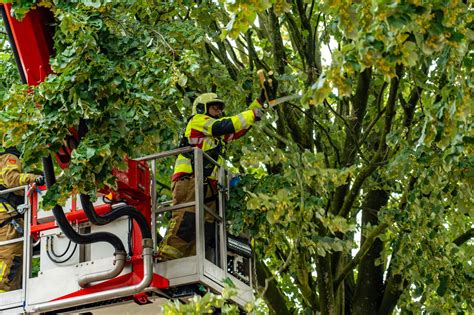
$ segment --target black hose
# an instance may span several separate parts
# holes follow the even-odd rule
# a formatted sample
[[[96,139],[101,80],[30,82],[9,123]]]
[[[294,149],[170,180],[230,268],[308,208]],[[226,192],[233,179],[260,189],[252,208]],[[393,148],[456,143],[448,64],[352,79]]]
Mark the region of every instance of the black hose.
[[[115,235],[111,233],[107,232],[99,232],[88,234],[83,235],[76,232],[69,223],[65,215],[61,206],[57,205],[53,207],[53,213],[56,219],[57,223],[61,230],[69,239],[78,244],[88,244],[100,242],[106,242],[110,244],[115,248],[115,252],[125,252],[124,246],[121,240]],[[46,157],[48,158],[43,158],[43,167],[44,169],[46,186],[49,188],[54,184],[56,180],[54,174],[54,170],[52,161],[51,156]]]
[[[53,247],[52,243],[53,245],[52,239],[50,240],[49,236],[47,237],[46,246],[46,253],[50,260],[57,264],[65,263],[66,262],[70,260],[76,251],[77,247],[77,243],[76,242],[73,250],[69,256],[63,260],[59,260],[55,258],[53,258],[51,254],[52,252],[53,256],[54,254]],[[51,253],[50,252],[49,247],[49,243],[50,242],[51,242],[50,247],[51,245]],[[71,241],[70,242],[67,249],[65,253],[66,253],[69,248]]]
[[[133,222],[131,218],[129,218],[128,223],[128,244],[129,256],[133,256],[132,242],[133,228]]]
[[[51,252],[54,257],[59,258],[63,257],[68,251],[72,242],[73,241],[69,240],[68,244],[65,250],[62,254],[59,254],[59,255],[55,253],[53,245],[53,240],[52,238],[50,243],[51,245]],[[49,237],[48,238],[49,240]]]
[[[145,218],[142,213],[138,212],[134,207],[127,205],[121,206],[102,216],[96,213],[94,209],[93,205],[88,195],[81,194],[80,198],[82,206],[86,215],[93,224],[104,225],[109,223],[115,220],[120,217],[124,216],[128,216],[136,222],[139,226],[141,232],[142,238],[151,238],[151,231]]]

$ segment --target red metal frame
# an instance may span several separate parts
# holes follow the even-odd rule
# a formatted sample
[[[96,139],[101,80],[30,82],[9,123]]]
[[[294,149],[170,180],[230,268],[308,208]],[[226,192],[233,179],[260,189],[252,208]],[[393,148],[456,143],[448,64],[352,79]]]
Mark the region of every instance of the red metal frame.
[[[120,171],[114,170],[113,173],[118,179],[118,190],[112,192],[115,200],[125,200],[126,203],[134,207],[146,217],[147,221],[151,226],[151,206],[150,183],[150,171],[145,162],[141,161],[127,160],[129,166],[126,171]],[[54,222],[38,223],[38,194],[47,188],[43,187],[37,187],[35,191],[30,192],[29,196],[32,207],[31,212],[32,214],[30,235],[37,237],[40,232],[58,227],[55,221]],[[76,199],[73,194],[71,211],[65,215],[70,223],[80,223],[88,221],[87,217],[82,209],[77,209]],[[135,244],[139,244],[139,252],[134,254],[141,254],[141,237],[138,225],[134,225],[133,232],[138,232],[138,234],[134,233],[132,238]],[[94,208],[99,215],[103,215],[107,213],[111,210],[111,205],[107,204],[103,204]],[[101,191],[106,194],[111,191],[106,190]]]
[[[143,263],[139,267],[141,268],[136,268],[137,271],[114,278],[98,284],[77,291],[57,298],[56,300],[60,300],[69,298],[79,296],[85,295],[102,291],[114,289],[137,284],[140,282],[143,276]],[[161,289],[165,289],[169,287],[169,282],[167,279],[160,276],[156,274],[153,274],[153,278],[150,286],[156,288]],[[141,297],[141,293],[136,295]]]
[[[39,236],[39,232],[48,230],[59,227],[58,226],[55,221],[43,223],[38,223],[38,198],[37,196],[38,192],[34,192],[30,197],[30,200],[32,205],[32,218],[31,225],[30,234],[36,238]],[[76,224],[86,222],[88,221],[87,217],[82,209],[77,209],[74,201],[70,212],[65,214],[69,222]],[[100,215],[105,214],[111,210],[111,205],[107,204],[103,204],[98,206],[94,208],[96,212]]]
[[[20,22],[11,16],[11,4],[0,4],[4,6],[7,16],[7,22],[10,26],[14,42],[24,74],[29,85],[39,85],[52,72],[49,59],[53,52],[52,37],[44,20],[50,18],[51,14],[44,9],[36,9],[29,11]],[[124,199],[129,205],[133,206],[144,215],[150,225],[151,217],[150,172],[146,162],[128,160],[128,169],[124,171],[113,170],[113,174],[118,180],[118,190],[112,193],[117,199]],[[132,272],[84,289],[79,290],[70,294],[56,298],[58,300],[131,285],[139,283],[143,276],[142,239],[138,225],[134,222],[132,234],[132,243],[133,258],[130,263],[132,264]],[[32,204],[32,216],[31,233],[32,237],[38,237],[40,232],[57,227],[56,222],[38,223],[37,192],[33,192],[30,196]],[[67,168],[74,145],[69,143],[80,140],[75,129],[71,129],[71,137],[66,139],[67,145],[63,146],[56,155],[57,161],[61,168]],[[69,222],[74,223],[86,222],[87,218],[82,209],[77,209],[74,202],[71,211],[66,216]],[[151,287],[164,289],[169,286],[168,280],[154,273]],[[111,210],[111,206],[107,204],[95,207],[95,211],[99,214],[105,214]],[[142,303],[146,303],[146,294],[137,294],[134,298]],[[104,194],[111,191],[104,190]]]

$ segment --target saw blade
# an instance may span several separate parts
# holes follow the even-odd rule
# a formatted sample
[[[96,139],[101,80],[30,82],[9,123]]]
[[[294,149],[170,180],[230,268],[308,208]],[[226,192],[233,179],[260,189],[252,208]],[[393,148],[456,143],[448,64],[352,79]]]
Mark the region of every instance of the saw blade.
[[[292,100],[297,99],[302,97],[302,95],[298,94],[292,94],[294,95],[283,96],[285,97],[278,98],[269,102],[269,107],[273,107],[279,104]]]

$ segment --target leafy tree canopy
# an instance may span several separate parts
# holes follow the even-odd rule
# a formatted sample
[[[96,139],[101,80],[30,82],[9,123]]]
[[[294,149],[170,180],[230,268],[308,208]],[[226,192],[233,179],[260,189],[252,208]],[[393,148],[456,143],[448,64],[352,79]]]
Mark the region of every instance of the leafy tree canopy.
[[[376,1],[311,1],[307,0],[203,1],[57,1],[14,1],[14,12],[19,18],[35,5],[49,8],[55,16],[54,55],[50,60],[54,73],[35,89],[14,83],[14,69],[4,52],[6,39],[0,36],[2,88],[2,106],[0,134],[4,145],[22,144],[26,164],[57,151],[66,135],[84,119],[89,131],[74,152],[71,164],[48,194],[50,204],[63,200],[72,190],[92,194],[102,185],[114,186],[111,168],[123,168],[123,158],[174,148],[196,94],[214,90],[226,100],[229,113],[241,110],[258,94],[256,69],[274,70],[279,83],[279,96],[302,93],[301,100],[278,105],[247,137],[231,147],[228,155],[234,171],[246,174],[229,205],[230,230],[251,235],[256,257],[258,288],[272,313],[389,313],[395,311],[441,313],[473,311],[472,261],[473,147],[472,119],[473,9],[470,1],[408,0]],[[165,175],[170,173],[170,163],[159,165]]]

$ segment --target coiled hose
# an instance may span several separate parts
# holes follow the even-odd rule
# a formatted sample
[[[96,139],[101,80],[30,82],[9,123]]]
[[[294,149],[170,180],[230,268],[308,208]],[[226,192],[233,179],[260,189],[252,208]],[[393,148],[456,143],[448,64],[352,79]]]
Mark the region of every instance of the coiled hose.
[[[80,234],[74,230],[68,221],[64,213],[63,208],[59,205],[55,205],[53,209],[53,213],[56,219],[57,223],[61,230],[69,239],[78,244],[88,244],[102,242],[106,242],[110,244],[114,247],[116,253],[125,253],[125,248],[119,237],[109,232],[99,232],[87,234]],[[51,156],[42,159],[46,185],[49,189],[56,181]]]
[[[143,239],[151,238],[151,231],[145,218],[142,213],[138,212],[134,207],[127,205],[121,206],[102,216],[96,213],[92,203],[89,196],[81,194],[80,199],[85,213],[88,218],[93,224],[100,225],[104,225],[109,223],[115,220],[120,217],[127,216],[136,221],[140,229],[141,233]]]

